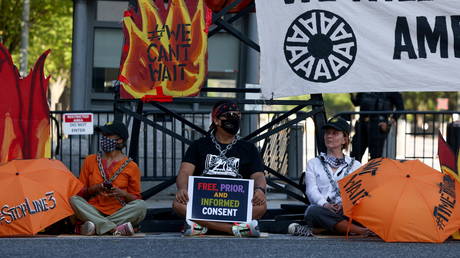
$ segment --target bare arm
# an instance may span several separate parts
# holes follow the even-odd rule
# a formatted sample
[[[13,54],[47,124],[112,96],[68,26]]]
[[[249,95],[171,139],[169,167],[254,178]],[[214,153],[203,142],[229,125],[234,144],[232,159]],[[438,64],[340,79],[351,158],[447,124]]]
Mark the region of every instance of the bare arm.
[[[254,180],[254,185],[255,189],[253,199],[252,201],[254,205],[263,205],[265,202],[265,194],[260,188],[266,189],[266,183],[265,174],[262,172],[256,172],[251,175],[250,178]]]
[[[177,192],[176,195],[176,200],[180,203],[186,204],[188,201],[188,182],[189,176],[192,176],[196,166],[191,163],[186,162],[182,162],[179,171],[179,173],[176,179]]]

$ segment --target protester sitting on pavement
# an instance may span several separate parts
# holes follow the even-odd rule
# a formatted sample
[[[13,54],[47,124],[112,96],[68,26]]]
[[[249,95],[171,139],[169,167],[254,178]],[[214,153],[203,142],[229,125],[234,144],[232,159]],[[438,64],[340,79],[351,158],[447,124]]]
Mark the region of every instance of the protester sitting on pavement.
[[[206,136],[193,142],[186,152],[176,180],[177,190],[176,197],[173,203],[173,208],[175,212],[184,217],[186,216],[186,205],[189,200],[188,191],[188,181],[190,176],[203,176],[254,179],[254,195],[252,200],[253,220],[249,223],[230,223],[207,221],[192,221],[186,220],[184,232],[185,236],[206,234],[207,229],[234,235],[239,237],[246,236],[256,237],[260,236],[257,219],[261,218],[266,211],[266,182],[264,172],[264,167],[257,148],[251,143],[241,140],[237,134],[239,130],[240,124],[241,114],[237,105],[231,101],[220,101],[215,104],[212,110],[212,122],[209,134]],[[233,164],[226,164],[231,161]]]
[[[79,178],[84,185],[84,187],[78,196],[72,196],[70,202],[75,212],[76,218],[84,223],[77,225],[76,229],[77,233],[84,235],[92,235],[96,234],[101,235],[109,233],[126,236],[133,235],[146,214],[146,206],[140,195],[140,171],[136,163],[122,153],[122,149],[126,146],[126,142],[129,137],[128,131],[125,125],[120,122],[109,122],[103,126],[95,128],[95,131],[101,133],[100,140],[100,147],[102,151],[97,154],[89,155],[84,161],[81,170]]]
[[[313,236],[312,228],[326,229],[331,232],[340,233],[346,233],[348,225],[348,218],[343,215],[342,204],[337,181],[341,179],[360,167],[360,162],[353,159],[343,153],[343,150],[346,149],[349,143],[350,126],[347,121],[342,118],[339,117],[330,119],[323,127],[324,133],[324,140],[327,151],[308,161],[305,178],[306,188],[306,194],[310,202],[305,214],[305,218],[307,225],[300,225],[296,223],[289,224],[288,232],[294,235]],[[351,223],[350,228],[350,233],[360,235],[365,235],[371,233],[368,229]]]

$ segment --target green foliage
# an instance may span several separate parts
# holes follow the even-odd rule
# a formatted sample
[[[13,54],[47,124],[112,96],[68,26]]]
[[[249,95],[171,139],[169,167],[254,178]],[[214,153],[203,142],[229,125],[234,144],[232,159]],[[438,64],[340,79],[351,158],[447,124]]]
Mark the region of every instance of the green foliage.
[[[402,93],[406,110],[417,110],[421,111],[428,110],[436,110],[437,102],[437,98],[449,98],[449,110],[457,110],[457,104],[458,92],[406,92]]]
[[[340,112],[352,111],[354,110],[348,93],[332,94],[322,94],[325,106],[326,114],[327,112],[328,117]],[[285,100],[309,100],[311,95],[302,95],[300,96],[289,97],[283,98],[279,98]],[[289,106],[275,106],[272,110],[285,111],[290,110],[296,106],[287,105]],[[305,112],[312,109],[308,107],[304,109]]]
[[[425,111],[435,111],[437,104],[437,98],[449,98],[449,110],[457,110],[457,104],[458,92],[402,92],[405,108],[406,110]],[[351,102],[349,93],[340,93],[336,94],[330,93],[332,94],[322,94],[325,106],[326,114],[330,117],[338,113],[343,112],[353,111],[356,109]],[[288,100],[306,100],[310,99],[309,95],[303,95],[301,96],[282,98]],[[281,106],[275,110],[288,110],[293,108],[295,106]]]
[[[48,49],[52,49],[45,64],[46,74],[52,75],[52,78],[62,77],[66,79],[70,78],[70,73],[72,46],[72,20],[73,4],[72,0],[31,0],[30,13],[30,26],[28,60],[28,68],[32,68],[39,56]],[[0,40],[9,50],[13,57],[15,64],[19,65],[19,55],[21,36],[21,26],[22,20],[23,0],[0,0]]]
[[[16,1],[6,0],[0,0],[0,41],[12,53],[19,51],[20,41],[22,9],[23,1],[21,0]]]
[[[351,104],[350,95],[347,93],[331,93],[329,94],[323,94],[323,97],[325,105],[326,112],[328,116],[328,118],[336,114],[341,112],[354,111],[354,107],[352,103]]]

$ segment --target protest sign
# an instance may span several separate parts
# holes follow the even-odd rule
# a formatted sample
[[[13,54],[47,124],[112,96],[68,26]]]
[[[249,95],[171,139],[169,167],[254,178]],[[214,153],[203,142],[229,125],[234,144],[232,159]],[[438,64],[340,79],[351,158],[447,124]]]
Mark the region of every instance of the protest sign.
[[[319,93],[419,91],[460,91],[457,69],[460,65],[460,4],[458,0],[282,0],[273,1],[256,0],[259,41],[261,49],[261,85],[262,93],[265,98],[282,97]]]
[[[131,2],[129,9],[124,13],[123,24],[124,42],[122,50],[119,79],[121,83],[120,92],[120,97],[126,99],[139,99],[147,97],[156,96],[160,99],[166,96],[180,97],[197,95],[205,82],[207,70],[207,29],[205,19],[207,9],[203,0],[171,0],[166,3],[162,0],[139,0]]]
[[[187,219],[194,220],[201,220],[225,222],[248,222],[252,220],[252,205],[251,201],[253,196],[253,180],[247,179],[234,179],[207,177],[190,177],[188,186],[189,200],[187,207]]]

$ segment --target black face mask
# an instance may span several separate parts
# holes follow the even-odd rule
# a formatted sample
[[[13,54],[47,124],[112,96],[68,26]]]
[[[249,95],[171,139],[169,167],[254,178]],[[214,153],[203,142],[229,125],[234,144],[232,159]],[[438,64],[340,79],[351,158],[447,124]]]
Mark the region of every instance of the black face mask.
[[[232,135],[236,135],[238,132],[240,128],[240,120],[239,116],[226,116],[227,119],[225,120],[221,120],[221,126],[223,130]]]

